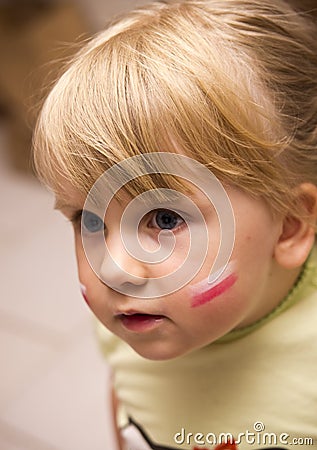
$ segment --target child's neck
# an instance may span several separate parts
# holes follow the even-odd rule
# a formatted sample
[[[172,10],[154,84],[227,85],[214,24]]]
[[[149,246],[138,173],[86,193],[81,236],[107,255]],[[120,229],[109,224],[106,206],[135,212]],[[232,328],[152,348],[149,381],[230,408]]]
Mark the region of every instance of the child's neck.
[[[244,319],[237,328],[241,328],[253,324],[274,310],[287,296],[295,284],[302,271],[302,267],[290,270],[284,269],[276,264],[276,265],[272,271],[271,279],[262,293],[261,298],[255,300],[253,306]]]

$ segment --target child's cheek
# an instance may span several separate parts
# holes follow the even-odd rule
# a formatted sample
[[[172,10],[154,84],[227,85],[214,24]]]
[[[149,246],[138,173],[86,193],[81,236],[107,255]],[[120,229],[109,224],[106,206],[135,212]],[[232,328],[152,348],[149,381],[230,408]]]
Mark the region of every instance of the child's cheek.
[[[237,280],[237,274],[232,274],[217,284],[210,288],[209,287],[207,281],[205,288],[199,291],[192,295],[192,302],[191,306],[194,308],[198,307],[211,302],[211,301],[230,290]]]
[[[228,266],[220,271],[222,272],[218,279],[214,282],[210,284],[207,278],[201,282],[191,287],[191,296],[192,300],[191,303],[191,307],[194,308],[202,306],[210,302],[216,298],[230,291],[236,282],[238,278],[233,268],[233,264],[229,262]]]
[[[87,296],[87,291],[86,286],[81,283],[80,284],[80,290],[83,297],[88,306],[90,307],[90,303]]]

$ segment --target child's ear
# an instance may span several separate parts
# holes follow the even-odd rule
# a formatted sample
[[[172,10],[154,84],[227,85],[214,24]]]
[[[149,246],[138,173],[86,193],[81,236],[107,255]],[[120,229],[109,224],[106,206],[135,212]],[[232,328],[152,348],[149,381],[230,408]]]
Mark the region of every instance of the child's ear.
[[[303,265],[306,260],[315,241],[316,226],[317,220],[317,186],[311,183],[303,183],[297,188],[298,192],[298,201],[302,204],[303,210],[306,214],[306,218],[298,218],[288,215],[283,219],[280,236],[276,245],[274,255],[277,262],[283,267],[289,269],[297,268]]]

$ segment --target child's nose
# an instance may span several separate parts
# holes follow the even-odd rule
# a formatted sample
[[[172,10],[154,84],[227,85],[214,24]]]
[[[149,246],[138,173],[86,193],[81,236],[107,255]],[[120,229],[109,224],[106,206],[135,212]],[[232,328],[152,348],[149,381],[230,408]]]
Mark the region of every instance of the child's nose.
[[[101,264],[100,271],[100,276],[103,282],[112,288],[121,292],[126,290],[127,285],[131,285],[136,288],[140,288],[147,283],[147,268],[145,263],[133,257],[126,249],[120,237],[115,237],[115,239],[109,239],[110,235],[107,241],[107,249]]]

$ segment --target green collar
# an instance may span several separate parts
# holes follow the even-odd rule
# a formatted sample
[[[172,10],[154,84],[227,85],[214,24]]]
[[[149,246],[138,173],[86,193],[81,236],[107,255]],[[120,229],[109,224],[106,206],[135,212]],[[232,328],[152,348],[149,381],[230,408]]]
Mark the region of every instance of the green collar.
[[[217,344],[228,343],[241,338],[261,327],[304,298],[306,295],[306,288],[313,287],[315,290],[317,286],[317,246],[314,247],[305,263],[301,272],[296,282],[286,297],[274,310],[252,324],[239,329],[235,329],[220,338],[213,343]]]

